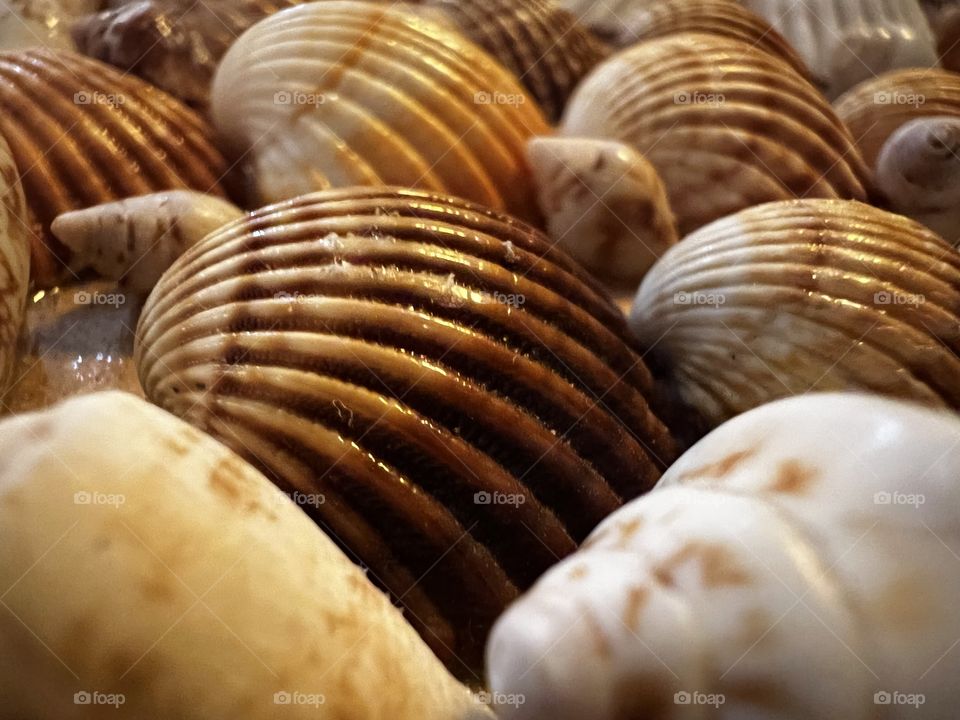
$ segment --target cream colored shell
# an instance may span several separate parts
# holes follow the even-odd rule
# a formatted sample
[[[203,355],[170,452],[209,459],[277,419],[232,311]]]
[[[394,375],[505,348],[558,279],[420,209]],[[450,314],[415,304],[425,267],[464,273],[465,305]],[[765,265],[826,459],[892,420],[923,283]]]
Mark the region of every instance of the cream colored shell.
[[[651,162],[665,182],[682,236],[709,222],[746,207],[769,201],[806,197],[866,199],[867,172],[850,135],[817,90],[781,60],[746,43],[714,35],[688,33],[644,42],[617,54],[601,65],[579,86],[566,111],[561,129],[563,135],[616,139],[631,146]]]
[[[526,139],[549,131],[542,114],[515,77],[480,49],[449,27],[421,17],[414,12],[372,3],[334,0],[303,5],[272,15],[251,28],[229,49],[215,77],[210,110],[228,152],[247,166],[253,197],[259,202],[275,201],[330,187],[391,184],[447,192],[528,218],[534,206],[531,181],[523,156]]]
[[[723,219],[690,236],[666,254],[647,275],[635,299],[629,322],[650,352],[651,362],[666,375],[683,400],[714,426],[731,417],[773,399],[814,390],[862,390],[913,400],[935,406],[960,408],[960,255],[946,242],[914,221],[854,202],[814,200],[766,204]]]
[[[29,232],[26,205],[16,166],[7,143],[0,136],[0,400],[12,379],[18,336],[24,316],[29,282],[30,256]]]
[[[525,697],[525,703],[500,708],[503,720],[688,720],[692,718],[806,720],[814,718],[854,720],[950,720],[956,716],[960,656],[950,649],[960,632],[956,601],[960,588],[958,493],[960,421],[956,416],[882,398],[853,394],[827,394],[793,398],[759,408],[727,423],[683,455],[653,491],[614,514],[595,531],[580,552],[556,566],[499,620],[488,647],[488,674],[493,693]]]

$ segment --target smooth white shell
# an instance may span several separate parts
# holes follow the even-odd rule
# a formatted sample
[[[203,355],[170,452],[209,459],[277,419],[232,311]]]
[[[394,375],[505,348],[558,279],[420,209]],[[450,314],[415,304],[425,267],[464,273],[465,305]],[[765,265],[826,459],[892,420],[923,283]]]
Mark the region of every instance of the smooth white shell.
[[[18,172],[6,142],[0,136],[0,398],[2,398],[11,380],[11,375],[15,361],[17,337],[24,317],[30,274],[30,253],[28,221],[25,198],[18,177]]]
[[[725,424],[691,449],[667,473],[655,490],[615,513],[596,530],[580,552],[553,568],[498,621],[488,646],[488,672],[493,692],[524,695],[525,703],[500,709],[507,720],[598,720],[716,718],[723,720],[806,720],[810,718],[947,720],[955,716],[960,655],[950,651],[960,631],[955,599],[960,590],[958,487],[960,468],[960,421],[956,416],[868,395],[827,394],[792,398],[756,409]]]

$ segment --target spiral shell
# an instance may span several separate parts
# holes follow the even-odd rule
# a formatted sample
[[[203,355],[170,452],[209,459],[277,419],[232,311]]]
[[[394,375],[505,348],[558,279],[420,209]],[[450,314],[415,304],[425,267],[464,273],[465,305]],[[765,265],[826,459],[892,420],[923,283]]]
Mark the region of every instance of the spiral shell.
[[[15,359],[15,352],[18,336],[24,315],[29,281],[29,239],[26,221],[26,205],[16,166],[7,143],[0,136],[0,399],[2,399],[10,381]]]
[[[935,406],[960,408],[960,255],[939,237],[917,223],[878,209],[850,201],[811,200],[774,203],[752,208],[705,227],[669,251],[647,275],[637,295],[631,315],[631,325],[651,351],[652,362],[671,378],[682,399],[701,413],[711,426],[772,399],[813,390],[863,390],[917,401]]]
[[[123,198],[168,189],[188,188],[221,195],[220,180],[226,172],[226,163],[212,144],[210,128],[196,115],[171,97],[136,78],[122,75],[110,66],[72,53],[38,49],[0,54],[0,131],[11,147],[35,224],[35,235],[32,251],[34,281],[45,288],[64,278],[72,278],[69,251],[50,233],[50,222],[62,213]]]
[[[689,33],[649,41],[620,52],[601,65],[579,86],[566,111],[562,125],[563,135],[616,139],[631,146],[652,163],[666,185],[682,236],[717,218],[763,202],[801,197],[865,199],[868,173],[849,134],[817,91],[783,61],[739,41],[712,35]]]
[[[149,399],[221,439],[289,491],[324,494],[327,503],[307,510],[399,600],[426,641],[457,673],[478,662],[486,632],[503,607],[624,499],[650,488],[673,455],[673,441],[647,404],[652,382],[642,361],[621,338],[627,328],[616,308],[590,285],[577,265],[532,228],[459,200],[409,190],[355,188],[306,196],[264,209],[212,235],[184,255],[161,280],[148,300],[138,327],[138,367]]]
[[[873,166],[883,146],[896,130],[913,119],[935,116],[960,116],[960,74],[938,69],[908,69],[888,73],[862,83],[848,92],[835,103],[836,112],[850,130],[868,164]]]
[[[523,159],[526,139],[549,131],[540,111],[509,72],[451,28],[396,8],[363,2],[333,0],[310,3],[274,14],[254,26],[230,48],[215,76],[211,112],[230,154],[247,164],[254,198],[266,203],[329,187],[392,184],[450,193],[528,218],[534,206],[530,176]]]
[[[957,478],[960,474],[960,420],[954,415],[883,398],[849,394],[809,395],[770,404],[728,422],[689,451],[667,472],[656,489],[607,518],[578,553],[553,568],[497,622],[488,648],[488,674],[493,694],[526,700],[500,709],[502,720],[608,720],[704,718],[947,720],[956,717],[960,655],[949,652],[960,631],[955,599],[960,591],[960,569],[953,549],[960,545]]]

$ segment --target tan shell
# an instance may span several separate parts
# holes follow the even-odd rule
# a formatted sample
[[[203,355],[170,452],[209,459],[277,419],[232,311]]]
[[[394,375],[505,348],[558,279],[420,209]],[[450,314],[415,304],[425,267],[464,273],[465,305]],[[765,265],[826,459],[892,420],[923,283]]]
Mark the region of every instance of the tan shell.
[[[809,200],[767,204],[728,217],[700,230],[669,251],[645,278],[634,303],[630,324],[650,351],[651,362],[667,376],[685,402],[700,412],[711,426],[775,398],[817,390],[862,390],[960,410],[960,255],[942,239],[914,221],[862,204],[846,201]]]
[[[934,68],[930,69],[908,69],[887,73],[856,86],[836,101],[834,109],[850,130],[868,164],[873,166],[885,142],[901,126],[913,119],[932,116],[960,116],[960,74]]]
[[[50,222],[62,213],[117,199],[169,189],[188,188],[221,195],[220,181],[226,170],[226,163],[212,144],[210,130],[203,120],[173,98],[134,77],[124,76],[106,64],[71,53],[38,49],[0,54],[0,134],[6,137],[17,164],[37,233],[32,250],[34,282],[44,287],[74,276],[69,270],[69,252],[49,233]]]
[[[16,356],[16,344],[25,311],[29,281],[30,242],[25,199],[11,152],[5,141],[0,136],[0,400],[4,399],[4,394],[11,379]]]
[[[458,673],[479,664],[486,631],[508,602],[626,498],[650,488],[674,454],[674,443],[645,400],[653,392],[649,372],[624,339],[627,327],[617,309],[593,288],[581,269],[533,228],[456,199],[408,190],[360,188],[313,194],[265,209],[212,235],[184,255],[159,282],[143,311],[138,330],[138,367],[147,398],[225,442],[286,489],[326,495],[326,505],[308,511],[399,599],[428,644]]]
[[[270,16],[253,27],[229,50],[215,76],[211,111],[228,152],[247,166],[254,200],[270,202],[329,187],[392,184],[447,192],[528,218],[534,209],[532,185],[523,154],[527,138],[549,132],[541,112],[516,79],[493,59],[449,27],[397,8],[362,2],[333,0],[305,4]]]
[[[866,199],[867,172],[850,135],[818,91],[783,61],[742,42],[714,35],[687,33],[644,42],[617,54],[598,67],[579,87],[568,107],[561,127],[564,135],[615,139],[632,146],[653,164],[665,182],[682,236],[711,221],[750,206],[770,201],[807,197]]]

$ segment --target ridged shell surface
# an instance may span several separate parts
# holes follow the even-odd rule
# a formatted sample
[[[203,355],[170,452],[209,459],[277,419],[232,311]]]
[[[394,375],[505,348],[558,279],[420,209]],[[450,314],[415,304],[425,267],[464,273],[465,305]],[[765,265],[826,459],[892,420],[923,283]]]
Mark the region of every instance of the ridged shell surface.
[[[646,402],[652,383],[645,365],[623,339],[626,324],[612,304],[595,290],[576,264],[532,228],[463,201],[410,190],[363,188],[318,193],[269,207],[208,237],[172,267],[151,294],[138,328],[138,370],[148,398],[224,441],[288,491],[324,494],[325,505],[304,508],[405,605],[410,620],[455,673],[477,664],[488,627],[507,603],[625,499],[650,488],[673,455],[673,442]]]
[[[642,343],[651,348],[651,363],[671,381],[685,403],[695,408],[712,427],[735,415],[775,399],[816,390],[858,390],[898,397],[936,406],[960,409],[960,255],[944,240],[914,221],[862,204],[846,201],[813,200],[766,204],[728,217],[698,231],[670,250],[647,275],[637,295],[630,320]]]
[[[541,111],[512,74],[450,26],[419,16],[416,12],[370,3],[333,0],[310,3],[274,14],[251,28],[229,50],[215,76],[211,111],[229,154],[246,165],[253,200],[265,202],[282,200],[315,190],[360,185],[398,185],[447,192],[528,218],[535,208],[531,179],[523,158],[527,138],[550,132]]]
[[[740,209],[770,201],[807,197],[866,199],[869,176],[850,135],[817,90],[781,60],[746,43],[714,35],[690,33],[643,42],[617,54],[602,64],[580,84],[566,111],[561,128],[564,135],[615,139],[632,146],[654,165],[666,185],[681,235]]]
[[[0,136],[0,399],[2,399],[9,383],[15,362],[17,340],[25,313],[29,280],[30,243],[25,199],[11,152],[5,141]]]
[[[15,159],[33,219],[32,274],[37,285],[49,286],[65,278],[75,279],[69,268],[69,252],[49,233],[50,222],[61,213],[124,198],[162,190],[186,188],[221,195],[220,181],[228,168],[212,142],[212,131],[201,118],[170,96],[134,77],[124,76],[107,64],[72,53],[38,49],[0,54],[0,133],[6,138]]]

